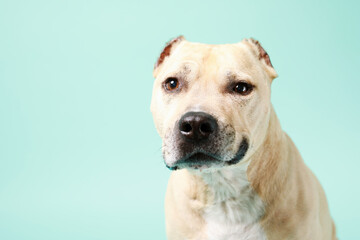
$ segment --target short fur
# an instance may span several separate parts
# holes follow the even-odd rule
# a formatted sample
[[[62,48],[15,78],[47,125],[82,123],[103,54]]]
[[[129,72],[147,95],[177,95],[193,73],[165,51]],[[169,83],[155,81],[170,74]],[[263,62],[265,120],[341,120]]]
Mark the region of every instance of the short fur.
[[[200,240],[230,240],[235,239],[256,240],[336,240],[335,227],[330,215],[324,191],[315,176],[305,165],[298,151],[292,141],[282,130],[270,100],[270,84],[277,75],[271,64],[269,56],[257,40],[245,40],[237,44],[217,45],[210,45],[188,42],[182,37],[169,43],[154,70],[155,80],[151,107],[156,128],[163,140],[164,159],[166,164],[175,164],[180,150],[174,134],[177,122],[187,111],[204,111],[214,116],[225,126],[229,126],[236,132],[231,141],[223,137],[223,151],[219,151],[224,160],[233,157],[243,137],[249,139],[250,146],[245,156],[238,164],[226,167],[206,169],[202,171],[187,168],[172,172],[167,189],[165,205],[167,236],[171,240],[195,239]],[[241,97],[230,94],[224,90],[230,78],[242,79],[253,83],[257,87],[249,96]],[[175,94],[166,93],[163,89],[163,83],[166,78],[175,76],[181,79],[182,90]]]

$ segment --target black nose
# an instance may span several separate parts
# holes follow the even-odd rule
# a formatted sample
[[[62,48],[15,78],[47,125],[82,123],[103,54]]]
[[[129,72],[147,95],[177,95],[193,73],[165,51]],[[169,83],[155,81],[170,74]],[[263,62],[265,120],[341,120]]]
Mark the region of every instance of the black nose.
[[[179,130],[182,136],[189,140],[196,141],[205,140],[209,138],[214,132],[216,132],[218,126],[215,118],[208,114],[203,112],[189,112],[182,116],[182,117],[179,122]]]

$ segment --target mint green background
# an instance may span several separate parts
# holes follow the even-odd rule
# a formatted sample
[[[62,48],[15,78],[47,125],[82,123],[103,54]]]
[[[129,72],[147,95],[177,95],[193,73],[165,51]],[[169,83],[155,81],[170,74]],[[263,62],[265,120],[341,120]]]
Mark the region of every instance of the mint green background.
[[[230,43],[239,41],[245,37],[256,37],[268,52],[279,75],[272,85],[272,99],[283,127],[296,143],[306,162],[319,178],[326,191],[332,213],[341,239],[360,239],[359,227],[360,219],[360,151],[360,112],[359,104],[360,32],[359,1],[216,1],[116,1],[104,0],[32,1],[0,0],[0,240],[125,239],[165,239],[163,200],[169,174],[162,161],[161,152],[161,141],[154,128],[149,108],[153,81],[152,72],[153,65],[166,41],[182,33],[188,40],[209,43]]]

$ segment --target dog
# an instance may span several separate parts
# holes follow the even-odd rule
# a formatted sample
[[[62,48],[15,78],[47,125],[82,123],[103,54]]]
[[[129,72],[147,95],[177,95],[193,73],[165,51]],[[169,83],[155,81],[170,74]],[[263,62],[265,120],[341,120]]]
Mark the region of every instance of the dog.
[[[256,39],[245,39],[235,44],[214,45],[190,42],[181,36],[169,41],[157,60],[153,72],[155,78],[151,103],[151,110],[156,128],[162,140],[162,151],[165,164],[172,171],[168,184],[165,200],[166,230],[168,239],[173,240],[303,240],[337,240],[334,222],[330,215],[325,194],[317,179],[304,163],[295,145],[286,133],[282,130],[270,100],[270,86],[277,74],[272,65],[268,54]]]

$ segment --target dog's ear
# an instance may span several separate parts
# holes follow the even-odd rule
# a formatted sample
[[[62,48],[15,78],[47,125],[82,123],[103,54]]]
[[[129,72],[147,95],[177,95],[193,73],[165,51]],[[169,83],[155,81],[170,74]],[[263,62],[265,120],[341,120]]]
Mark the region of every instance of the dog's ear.
[[[161,66],[166,59],[183,40],[185,40],[185,39],[182,35],[172,39],[172,40],[166,43],[166,45],[162,51],[156,63],[155,64],[153,72],[154,77],[156,77],[159,67]]]
[[[268,54],[257,40],[256,40],[252,38],[248,39],[244,39],[245,43],[248,43],[253,51],[254,53],[263,64],[265,68],[271,79],[272,80],[278,76],[276,72],[271,63],[270,58]]]

